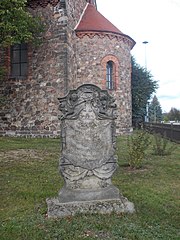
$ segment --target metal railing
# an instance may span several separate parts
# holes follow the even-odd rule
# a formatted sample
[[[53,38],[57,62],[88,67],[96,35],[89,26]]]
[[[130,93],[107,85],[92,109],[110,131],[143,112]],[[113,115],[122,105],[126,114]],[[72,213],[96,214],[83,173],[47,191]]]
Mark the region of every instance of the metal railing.
[[[164,137],[174,142],[179,143],[180,143],[180,125],[169,124],[159,123],[144,123],[144,130],[145,128],[148,132],[153,133],[158,133],[162,135]]]

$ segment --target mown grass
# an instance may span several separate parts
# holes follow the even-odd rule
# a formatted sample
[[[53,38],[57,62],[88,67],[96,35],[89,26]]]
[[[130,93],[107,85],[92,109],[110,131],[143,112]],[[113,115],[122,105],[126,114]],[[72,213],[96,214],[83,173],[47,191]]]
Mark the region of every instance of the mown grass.
[[[117,152],[119,159],[119,167],[113,178],[114,183],[127,198],[135,204],[136,213],[131,215],[118,214],[105,215],[91,214],[80,214],[73,217],[69,217],[62,219],[47,219],[46,213],[47,207],[45,201],[47,197],[57,196],[58,191],[63,185],[63,181],[58,172],[58,164],[60,152],[60,139],[33,139],[11,138],[0,138],[0,185],[1,191],[0,204],[0,219],[1,223],[0,228],[0,240],[39,240],[43,239],[52,240],[76,240],[91,239],[132,240],[130,239],[149,240],[176,240],[180,239],[179,231],[179,209],[180,203],[179,199],[180,187],[179,169],[180,151],[180,145],[178,145],[172,155],[160,157],[152,155],[150,150],[142,168],[138,170],[132,170],[127,167],[126,157],[127,153],[127,140],[125,136],[118,138],[118,148]]]

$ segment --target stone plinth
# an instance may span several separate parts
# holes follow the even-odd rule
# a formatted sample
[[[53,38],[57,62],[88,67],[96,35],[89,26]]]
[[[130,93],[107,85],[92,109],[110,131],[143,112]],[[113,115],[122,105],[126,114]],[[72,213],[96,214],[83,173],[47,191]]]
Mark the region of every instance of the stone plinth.
[[[122,196],[118,199],[99,200],[87,201],[81,201],[73,202],[61,203],[58,198],[51,199],[47,199],[46,201],[48,205],[48,217],[52,217],[54,218],[61,217],[65,217],[77,214],[78,213],[98,213],[102,214],[119,213],[132,213],[135,211],[134,208],[134,204],[130,202],[125,198]]]
[[[132,213],[135,210],[133,204],[119,194],[119,190],[111,183],[111,178],[117,167],[117,156],[115,156],[116,139],[115,134],[115,123],[116,113],[115,115],[116,105],[114,99],[110,96],[106,90],[102,90],[94,85],[86,84],[81,86],[76,90],[71,90],[66,97],[59,99],[60,103],[60,111],[62,112],[61,121],[62,152],[60,162],[60,170],[65,182],[64,187],[60,190],[57,198],[53,199],[47,199],[49,217],[62,217],[74,214],[80,212],[110,213],[113,212],[128,212]]]

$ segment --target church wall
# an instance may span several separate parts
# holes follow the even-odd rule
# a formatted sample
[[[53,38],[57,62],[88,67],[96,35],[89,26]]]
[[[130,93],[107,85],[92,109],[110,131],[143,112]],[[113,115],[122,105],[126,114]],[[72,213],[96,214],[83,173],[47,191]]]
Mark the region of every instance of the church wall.
[[[66,0],[66,9],[59,9],[57,4],[55,8],[49,5],[45,8],[39,7],[31,11],[34,15],[39,15],[46,24],[46,30],[43,34],[40,46],[36,46],[29,45],[28,55],[29,63],[29,71],[27,79],[11,79],[7,77],[3,82],[3,87],[0,86],[0,93],[5,95],[6,100],[0,110],[0,135],[35,136],[59,136],[60,122],[58,118],[59,111],[57,98],[65,95],[69,89],[76,88],[84,83],[91,83],[95,84],[101,88],[105,87],[104,83],[105,81],[104,72],[102,64],[103,58],[109,55],[114,56],[119,60],[118,75],[119,83],[117,83],[116,90],[110,92],[116,97],[119,111],[117,123],[118,127],[118,133],[128,132],[131,128],[131,97],[130,86],[131,72],[130,49],[127,43],[115,38],[110,39],[108,36],[102,37],[96,35],[92,37],[84,36],[82,39],[76,36],[74,29],[79,19],[86,4],[86,0],[73,1],[75,0]],[[9,64],[9,55],[5,57],[5,65]]]
[[[38,7],[36,10],[32,10],[33,14],[40,15],[43,22],[46,23],[46,30],[42,37],[42,43],[38,46],[28,45],[28,77],[25,79],[14,79],[8,78],[6,81],[6,89],[11,89],[6,95],[6,101],[7,103],[4,108],[6,114],[4,118],[4,126],[1,126],[1,130],[4,134],[17,135],[56,135],[58,130],[58,113],[57,109],[58,103],[57,98],[61,92],[64,92],[64,80],[66,77],[66,68],[65,64],[66,54],[66,36],[65,31],[66,25],[66,21],[63,11],[61,14],[62,21],[59,23],[60,16],[57,17],[52,6],[48,6],[45,8]]]
[[[25,79],[12,79],[7,77],[4,82],[3,92],[6,96],[6,102],[2,107],[0,111],[0,135],[14,135],[25,136],[29,135],[34,136],[54,136],[59,135],[60,123],[58,116],[58,102],[57,98],[65,95],[68,90],[68,82],[75,76],[74,71],[74,54],[72,36],[74,27],[76,24],[86,4],[85,0],[78,1],[75,6],[73,0],[67,0],[66,5],[67,9],[62,9],[58,8],[58,4],[55,8],[49,5],[45,8],[39,7],[34,10],[30,9],[32,14],[40,16],[46,27],[46,29],[41,39],[41,44],[38,46],[28,45],[28,77]],[[74,7],[77,8],[73,10]]]
[[[66,3],[67,14],[68,18],[67,31],[67,67],[68,65],[67,72],[68,78],[67,85],[67,89],[69,89],[72,87],[72,83],[74,83],[76,78],[77,73],[76,68],[77,70],[76,64],[77,66],[76,57],[76,36],[74,30],[74,29],[78,22],[85,7],[87,3],[86,0],[81,0],[77,1],[71,0],[67,0]]]
[[[132,124],[131,105],[131,61],[130,48],[127,43],[117,39],[117,38],[110,39],[107,35],[102,38],[97,35],[93,37],[86,36],[77,39],[77,73],[76,86],[87,83],[92,83],[100,87],[105,89],[105,78],[104,71],[106,71],[102,65],[102,61],[104,57],[108,56],[112,56],[119,61],[118,71],[118,81],[116,85],[116,89],[109,92],[116,97],[116,102],[118,106],[117,132],[118,134],[130,132]]]

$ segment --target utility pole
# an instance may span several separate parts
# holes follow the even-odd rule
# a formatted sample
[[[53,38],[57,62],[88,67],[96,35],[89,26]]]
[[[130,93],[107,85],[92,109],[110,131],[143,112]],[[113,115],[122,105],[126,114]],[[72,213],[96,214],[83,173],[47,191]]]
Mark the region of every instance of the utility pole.
[[[141,42],[145,45],[145,67],[147,71],[147,53],[146,46],[148,43],[148,41],[143,41],[145,42]]]
[[[145,56],[144,54],[145,60],[145,68],[147,71],[147,51],[146,53],[147,49],[146,51],[146,46],[148,43],[148,41],[144,41],[142,42],[145,46]],[[149,104],[147,101],[146,107],[146,111],[145,122],[149,122]]]

